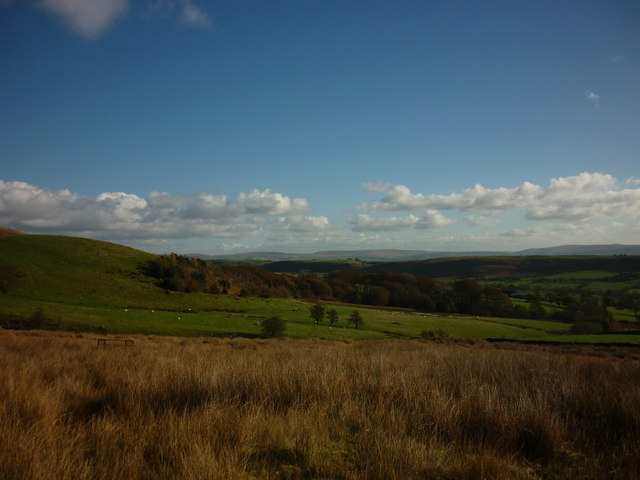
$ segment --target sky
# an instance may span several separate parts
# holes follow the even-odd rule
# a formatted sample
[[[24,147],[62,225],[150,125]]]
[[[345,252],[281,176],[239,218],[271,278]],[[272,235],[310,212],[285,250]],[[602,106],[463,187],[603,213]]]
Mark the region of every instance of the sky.
[[[31,233],[71,235],[113,241],[147,251],[213,254],[264,251],[303,253],[335,249],[511,250],[567,244],[640,243],[640,2],[635,0],[489,1],[465,0],[369,1],[39,0],[0,0],[0,225]]]

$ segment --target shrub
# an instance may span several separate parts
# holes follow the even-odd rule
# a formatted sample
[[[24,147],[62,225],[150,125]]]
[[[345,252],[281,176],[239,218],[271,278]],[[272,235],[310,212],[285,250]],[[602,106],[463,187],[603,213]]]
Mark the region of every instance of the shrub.
[[[420,336],[423,339],[447,338],[448,338],[449,334],[443,330],[441,329],[436,330],[438,331],[425,330],[421,331]]]
[[[285,331],[287,326],[286,321],[277,316],[273,316],[266,319],[262,322],[261,329],[262,334],[267,337],[279,337],[283,335]]]
[[[42,329],[55,327],[55,325],[41,308],[29,316],[4,314],[0,319],[0,324],[6,328],[18,330],[23,330]]]

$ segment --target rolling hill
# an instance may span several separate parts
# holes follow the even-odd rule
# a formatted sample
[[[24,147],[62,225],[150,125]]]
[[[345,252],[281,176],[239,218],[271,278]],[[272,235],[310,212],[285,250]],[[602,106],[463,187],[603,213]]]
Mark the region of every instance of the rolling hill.
[[[249,252],[233,254],[219,255],[189,254],[188,255],[207,260],[219,260],[240,262],[247,261],[269,262],[284,261],[325,260],[337,260],[356,259],[367,262],[405,261],[444,258],[502,256],[558,255],[566,256],[583,255],[611,256],[616,255],[640,255],[640,245],[607,244],[609,245],[567,245],[528,249],[519,251],[442,251],[420,250],[383,249],[373,250],[333,250],[308,253],[258,252]]]

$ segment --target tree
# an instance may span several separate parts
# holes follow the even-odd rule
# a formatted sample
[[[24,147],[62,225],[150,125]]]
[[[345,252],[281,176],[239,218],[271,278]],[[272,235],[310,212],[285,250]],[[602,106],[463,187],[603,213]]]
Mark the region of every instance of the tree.
[[[482,287],[473,279],[468,278],[466,279],[456,280],[453,284],[453,290],[455,295],[456,305],[459,312],[466,313],[477,314],[479,309],[482,296]]]
[[[315,324],[319,324],[324,318],[325,314],[325,310],[324,306],[319,303],[315,303],[309,310],[310,310],[310,316],[314,322]]]
[[[361,313],[358,311],[352,311],[352,312],[349,317],[349,322],[354,324],[355,328],[358,329],[363,323],[363,319]]]
[[[263,320],[261,327],[261,331],[264,336],[269,337],[279,337],[283,335],[285,331],[287,326],[286,321],[277,316],[273,316]]]
[[[331,327],[332,325],[338,321],[339,317],[338,313],[335,309],[331,309],[326,314],[329,321]]]
[[[8,294],[10,287],[15,284],[21,279],[23,275],[18,268],[13,265],[8,264],[0,265],[0,292],[4,295]]]

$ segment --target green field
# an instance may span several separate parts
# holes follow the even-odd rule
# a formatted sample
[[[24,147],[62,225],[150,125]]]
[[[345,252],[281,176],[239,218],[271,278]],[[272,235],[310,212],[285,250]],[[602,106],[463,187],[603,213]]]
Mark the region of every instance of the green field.
[[[150,254],[111,243],[68,237],[27,235],[0,238],[0,264],[12,264],[20,270],[22,278],[10,285],[9,294],[0,296],[0,315],[29,315],[40,309],[61,329],[76,331],[94,331],[106,333],[136,333],[187,336],[215,336],[225,334],[260,335],[260,321],[271,316],[280,316],[288,322],[287,336],[295,338],[354,339],[418,338],[422,331],[444,331],[449,337],[468,338],[552,339],[568,338],[569,325],[564,323],[517,319],[485,318],[418,313],[402,310],[364,308],[350,305],[325,305],[338,311],[340,319],[331,329],[327,321],[315,326],[309,316],[310,303],[292,299],[263,299],[206,294],[168,293],[154,285],[154,280],[144,275],[141,266],[155,257]],[[640,336],[622,335],[620,340],[604,340],[603,336],[589,337],[585,342],[616,341],[627,343],[640,343]],[[352,310],[360,310],[365,322],[362,328],[356,329],[346,321]],[[580,341],[581,337],[571,335],[571,340]]]

